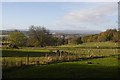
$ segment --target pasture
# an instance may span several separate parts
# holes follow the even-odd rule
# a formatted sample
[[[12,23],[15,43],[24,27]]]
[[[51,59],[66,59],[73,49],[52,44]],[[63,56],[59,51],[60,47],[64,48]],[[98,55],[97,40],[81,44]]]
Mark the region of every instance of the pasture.
[[[77,45],[72,46],[70,45],[59,46],[39,48],[40,47],[22,47],[19,49],[7,49],[3,48],[2,51],[2,58],[3,74],[3,78],[49,78],[47,79],[52,78],[67,78],[65,79],[74,78],[118,78],[118,72],[119,72],[118,68],[120,68],[118,62],[119,48],[117,44],[117,43],[104,42],[106,43],[104,45],[102,41],[101,45],[100,43],[88,43],[88,47],[87,44]],[[98,44],[99,44],[99,49],[98,47],[94,47]],[[58,49],[61,52],[57,52]],[[33,72],[34,70],[34,74]]]
[[[86,48],[97,48],[98,45],[100,49],[100,47],[105,48],[112,48],[120,46],[118,44],[120,43],[116,42],[118,43],[110,42],[88,42],[86,43],[81,44],[77,45],[72,44],[74,45],[70,44],[72,45],[63,45],[58,47],[79,47],[83,48],[81,47]]]
[[[75,78],[73,79],[78,78],[76,79],[81,78],[90,78],[88,79],[93,78],[118,78],[118,62],[116,57],[108,57],[110,58],[105,58],[95,59],[80,61],[72,62],[68,62],[58,63],[46,65],[39,65],[35,66],[35,65],[23,67],[9,68],[3,69],[3,76],[5,76],[7,78],[44,78],[42,79],[46,78],[50,79],[53,78],[51,79],[62,78],[64,79]],[[88,64],[87,62],[92,62],[92,64]],[[14,76],[15,75],[17,76]]]

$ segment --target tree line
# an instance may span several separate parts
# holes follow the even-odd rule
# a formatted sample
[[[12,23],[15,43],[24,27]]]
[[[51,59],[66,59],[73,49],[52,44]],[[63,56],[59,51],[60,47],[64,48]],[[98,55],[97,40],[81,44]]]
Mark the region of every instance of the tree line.
[[[89,35],[82,37],[82,41],[85,42],[104,42],[109,41],[116,42],[120,42],[120,37],[119,39],[120,35],[120,30],[112,29],[107,29],[106,31],[102,32],[99,34]]]
[[[30,26],[29,31],[27,33],[27,35],[26,35],[20,31],[18,30],[11,31],[8,35],[7,40],[12,44],[14,44],[18,46],[22,46],[35,47],[40,47],[51,46],[55,46],[65,44],[66,39],[65,41],[64,37],[62,38],[55,37],[50,33],[51,32],[44,27],[38,26],[31,25],[33,26]]]
[[[119,36],[120,34],[120,30],[113,29],[109,29],[105,31],[98,34],[88,35],[80,37],[82,36],[74,36],[67,38],[66,37],[64,34],[62,37],[55,37],[51,34],[49,30],[44,27],[39,26],[35,26],[33,25],[29,27],[29,32],[28,30],[27,35],[18,30],[15,30],[9,33],[7,39],[11,44],[14,44],[18,46],[22,46],[35,47],[40,47],[51,46],[55,46],[69,44],[80,44],[88,42],[103,42],[107,41],[120,42]],[[4,38],[3,39],[4,41]]]

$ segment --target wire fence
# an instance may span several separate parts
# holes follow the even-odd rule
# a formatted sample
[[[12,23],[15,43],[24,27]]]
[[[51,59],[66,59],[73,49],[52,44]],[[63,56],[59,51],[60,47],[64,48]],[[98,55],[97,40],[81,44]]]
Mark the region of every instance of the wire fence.
[[[118,50],[116,49],[109,50],[101,49],[81,49],[83,50],[79,49],[75,49],[73,50],[59,51],[59,50],[55,53],[57,54],[51,55],[48,53],[47,53],[43,56],[32,57],[29,55],[24,56],[26,57],[2,57],[2,66],[5,67],[20,67],[28,65],[45,65],[53,63],[66,62],[77,61],[89,59],[100,58],[112,56],[118,55]]]

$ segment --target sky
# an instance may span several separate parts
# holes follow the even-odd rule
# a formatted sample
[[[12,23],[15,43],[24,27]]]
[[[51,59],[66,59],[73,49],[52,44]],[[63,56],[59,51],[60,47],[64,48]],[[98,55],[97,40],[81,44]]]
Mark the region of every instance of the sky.
[[[117,28],[118,26],[118,6],[117,2],[2,2],[2,28],[0,28],[1,29],[27,29],[32,25],[39,26],[43,26],[50,30],[99,30],[103,31],[107,29],[113,28]]]

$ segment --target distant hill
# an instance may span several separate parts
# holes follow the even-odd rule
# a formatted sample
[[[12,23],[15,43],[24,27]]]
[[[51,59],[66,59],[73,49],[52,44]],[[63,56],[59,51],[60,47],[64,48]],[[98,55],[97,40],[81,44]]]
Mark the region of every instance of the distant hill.
[[[50,30],[50,33],[61,34],[97,34],[103,31],[91,30]],[[10,32],[14,30],[0,30],[1,33],[2,31],[2,35],[6,35]],[[19,30],[25,34],[27,34],[28,30]]]
[[[58,33],[67,34],[97,34],[103,31],[91,30],[51,30],[52,33],[56,33],[60,34]]]

